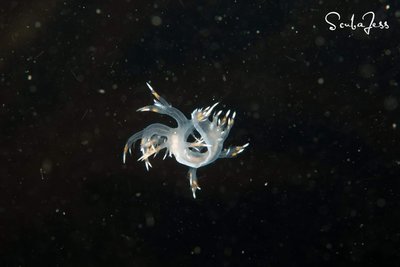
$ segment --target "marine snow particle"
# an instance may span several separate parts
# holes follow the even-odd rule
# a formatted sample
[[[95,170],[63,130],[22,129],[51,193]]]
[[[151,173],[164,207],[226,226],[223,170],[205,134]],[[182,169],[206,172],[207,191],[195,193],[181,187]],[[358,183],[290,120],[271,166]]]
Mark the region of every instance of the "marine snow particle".
[[[223,20],[223,17],[218,15],[216,17],[215,15],[215,20],[218,21],[218,22]]]
[[[161,17],[157,16],[153,16],[152,15],[151,20],[152,25],[156,26],[160,26],[162,24],[162,20]]]
[[[145,218],[147,228],[148,227],[153,227],[155,224],[155,219],[153,215],[151,214],[153,213],[147,212]]]
[[[386,200],[382,198],[378,199],[376,203],[378,207],[383,208],[386,204]]]
[[[325,44],[325,40],[322,36],[318,36],[317,38],[316,36],[315,43],[317,46],[323,46]]]
[[[197,247],[194,247],[193,252],[194,254],[199,255],[201,252],[201,248],[199,246],[195,246]]]
[[[384,99],[384,108],[389,111],[391,111],[395,110],[398,106],[398,102],[396,98],[392,96],[389,96]]]
[[[369,64],[364,64],[359,67],[359,74],[364,78],[370,78],[374,76],[376,71],[376,69],[373,65]]]

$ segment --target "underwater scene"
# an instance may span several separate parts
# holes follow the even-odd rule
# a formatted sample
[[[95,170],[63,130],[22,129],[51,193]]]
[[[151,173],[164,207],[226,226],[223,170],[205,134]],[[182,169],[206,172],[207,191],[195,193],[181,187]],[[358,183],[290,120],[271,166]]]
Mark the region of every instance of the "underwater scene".
[[[203,266],[399,266],[400,242],[400,2],[385,0],[314,1],[276,0],[230,1],[145,0],[97,1],[57,0],[18,1],[14,0],[0,3],[0,266]]]

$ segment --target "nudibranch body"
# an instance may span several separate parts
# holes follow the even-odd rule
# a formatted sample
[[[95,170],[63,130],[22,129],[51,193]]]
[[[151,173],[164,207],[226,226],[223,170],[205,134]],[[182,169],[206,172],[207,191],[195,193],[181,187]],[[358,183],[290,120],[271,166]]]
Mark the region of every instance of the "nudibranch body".
[[[195,109],[191,114],[190,120],[180,111],[172,106],[164,99],[147,83],[147,85],[154,97],[154,105],[146,106],[136,110],[141,112],[146,111],[150,111],[167,115],[173,118],[177,123],[177,128],[172,128],[160,123],[151,124],[141,131],[131,136],[128,140],[124,148],[123,155],[123,164],[126,160],[126,155],[128,151],[131,153],[131,149],[135,142],[141,139],[140,146],[142,156],[137,160],[144,161],[147,170],[152,166],[149,161],[149,157],[153,155],[156,156],[161,150],[165,149],[164,159],[168,155],[172,158],[172,154],[178,162],[189,167],[188,176],[193,196],[196,199],[196,190],[200,189],[197,179],[196,172],[198,168],[209,164],[220,158],[230,158],[234,157],[243,151],[250,143],[240,146],[234,146],[223,149],[223,144],[233,126],[236,113],[229,110],[222,116],[222,111],[211,113],[218,104],[217,103],[204,109]],[[209,118],[212,113],[211,120]]]

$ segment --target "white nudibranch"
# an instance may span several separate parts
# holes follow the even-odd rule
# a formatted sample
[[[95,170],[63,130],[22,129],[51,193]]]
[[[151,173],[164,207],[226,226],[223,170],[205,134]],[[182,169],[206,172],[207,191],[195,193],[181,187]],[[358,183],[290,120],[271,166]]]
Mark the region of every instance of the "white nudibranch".
[[[128,139],[123,152],[123,163],[125,163],[127,152],[132,153],[131,149],[135,142],[141,139],[140,144],[140,148],[142,155],[137,161],[144,161],[147,170],[152,166],[149,160],[150,156],[156,156],[161,150],[165,149],[164,160],[167,155],[172,158],[172,154],[178,162],[189,167],[188,176],[193,196],[196,199],[196,190],[200,190],[196,174],[197,168],[210,164],[219,158],[231,158],[236,156],[244,150],[250,143],[247,143],[241,146],[232,146],[224,149],[223,144],[229,133],[234,123],[236,112],[231,113],[229,109],[224,116],[220,116],[223,111],[214,112],[209,120],[212,110],[219,104],[217,103],[204,109],[195,109],[191,114],[191,119],[187,119],[185,115],[179,110],[173,107],[164,99],[147,83],[147,85],[154,97],[154,105],[145,106],[136,111],[150,111],[168,115],[177,121],[177,128],[172,128],[160,123],[151,124],[141,131],[133,135]]]

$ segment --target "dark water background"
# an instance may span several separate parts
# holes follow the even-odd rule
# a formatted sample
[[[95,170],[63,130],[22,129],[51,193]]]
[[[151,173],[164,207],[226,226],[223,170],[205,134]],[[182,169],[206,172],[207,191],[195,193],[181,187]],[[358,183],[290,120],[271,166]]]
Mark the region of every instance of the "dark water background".
[[[185,1],[68,1],[3,1],[0,8],[0,266],[355,266],[398,266],[400,230],[399,189],[400,160],[399,135],[400,8],[396,1]],[[202,190],[193,201],[186,176],[187,168],[172,159],[163,160],[159,157],[151,161],[154,167],[147,173],[143,163],[135,161],[140,155],[138,148],[125,166],[121,161],[123,144],[130,135],[155,122],[170,124],[171,120],[158,114],[134,112],[138,108],[151,103],[151,97],[145,85],[150,80],[158,92],[187,115],[194,109],[220,101],[223,108],[237,110],[237,120],[225,145],[252,144],[245,152],[235,159],[220,160],[198,171]],[[374,11],[378,20],[388,20],[389,30],[372,29],[369,36],[361,30],[340,29],[330,32],[324,18],[329,11],[338,11],[347,21],[353,12],[358,20],[366,11]]]

